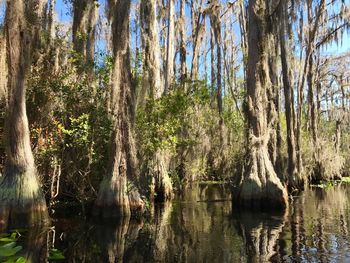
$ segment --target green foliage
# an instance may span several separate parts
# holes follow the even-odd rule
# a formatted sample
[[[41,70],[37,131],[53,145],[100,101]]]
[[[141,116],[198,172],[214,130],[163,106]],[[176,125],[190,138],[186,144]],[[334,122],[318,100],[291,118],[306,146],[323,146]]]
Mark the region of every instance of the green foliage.
[[[342,177],[341,182],[346,183],[350,183],[350,177]]]
[[[209,94],[207,89],[200,87],[199,88],[193,87],[190,92],[186,92],[182,89],[174,89],[169,94],[158,99],[149,98],[146,102],[145,106],[139,109],[137,115],[137,128],[143,151],[147,154],[155,153],[157,149],[166,149],[174,152],[177,146],[191,143],[191,140],[180,136],[181,130],[188,129],[190,124],[188,121],[191,113],[190,108],[196,105],[203,103],[208,100]]]
[[[15,232],[11,234],[1,234],[0,237],[0,262],[13,263],[24,263],[25,259],[22,257],[18,256],[18,254],[22,249],[22,247],[17,245],[18,236],[19,235]]]
[[[44,175],[43,180],[48,193],[52,179],[59,168],[62,173],[61,180],[61,195],[71,197],[80,202],[93,198],[95,194],[94,188],[97,188],[101,179],[104,174],[108,156],[108,144],[111,131],[111,123],[107,108],[107,96],[106,92],[109,84],[112,61],[110,56],[100,54],[100,65],[92,65],[88,62],[84,63],[80,55],[73,51],[66,49],[69,67],[62,67],[56,72],[50,64],[51,60],[50,56],[44,59],[43,65],[34,68],[28,82],[27,101],[28,99],[28,116],[31,127],[32,142],[34,142],[36,162],[40,173]]]
[[[235,105],[232,97],[226,96],[224,101],[222,134],[224,141],[220,141],[220,118],[216,102],[216,95],[203,81],[187,81],[185,85],[177,86],[167,94],[156,100],[151,98],[147,100],[145,105],[139,108],[137,114],[137,131],[140,144],[142,158],[146,160],[158,150],[169,155],[170,165],[167,170],[174,186],[179,187],[187,181],[213,179],[221,179],[227,175],[231,176],[235,165],[242,160],[242,149],[244,125],[243,117]]]
[[[53,261],[60,261],[65,260],[65,258],[62,252],[57,249],[52,249],[49,251],[49,255],[48,260],[52,262]]]
[[[70,126],[67,130],[63,125],[58,124],[58,127],[62,133],[63,136],[65,136],[65,140],[64,138],[66,148],[67,147],[83,147],[87,145],[89,141],[89,133],[91,129],[89,121],[89,115],[88,113],[84,113],[76,118],[75,117],[71,117],[69,118]]]

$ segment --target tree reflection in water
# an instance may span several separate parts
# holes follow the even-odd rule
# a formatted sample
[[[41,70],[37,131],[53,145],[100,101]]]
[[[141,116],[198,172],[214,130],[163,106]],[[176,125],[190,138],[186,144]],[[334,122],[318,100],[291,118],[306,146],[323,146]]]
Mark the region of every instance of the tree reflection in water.
[[[134,221],[127,218],[114,223],[94,222],[82,222],[80,218],[72,219],[58,219],[54,221],[55,228],[47,230],[35,230],[24,233],[18,243],[24,247],[20,254],[25,256],[28,262],[46,262],[51,248],[58,248],[66,258],[65,262],[202,262],[346,262],[350,257],[350,239],[348,235],[350,223],[349,186],[336,185],[325,189],[308,189],[292,200],[286,214],[254,213],[231,211],[231,201],[225,201],[230,188],[212,184],[206,185],[199,184],[185,190],[181,200],[157,205],[152,216],[141,221]]]
[[[345,187],[341,185],[337,185],[323,189],[318,188],[306,191],[300,197],[296,198],[291,206],[291,214],[289,227],[284,231],[291,234],[291,245],[286,249],[288,254],[292,254],[289,258],[297,262],[301,261],[336,262],[344,262],[350,256],[349,251],[349,242],[348,231],[350,215],[349,212],[349,187]]]
[[[237,229],[237,231],[242,238],[245,246],[246,257],[248,262],[268,262],[272,261],[274,262],[278,261],[281,257],[277,250],[278,241],[287,217],[287,213],[279,214],[275,214],[259,212],[238,211],[233,213],[233,218],[234,224]]]
[[[123,218],[107,226],[103,225],[98,226],[95,230],[97,237],[98,244],[101,250],[102,262],[114,263],[115,262],[123,262],[126,255],[130,254],[129,250],[137,239],[139,234],[139,232],[142,227],[142,222],[138,221],[130,220],[130,218]],[[124,261],[128,262],[127,260]]]

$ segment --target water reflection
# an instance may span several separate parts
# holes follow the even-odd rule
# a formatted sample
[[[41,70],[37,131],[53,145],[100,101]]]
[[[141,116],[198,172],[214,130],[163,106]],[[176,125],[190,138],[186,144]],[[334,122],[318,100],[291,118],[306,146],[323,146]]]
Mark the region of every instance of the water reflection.
[[[137,239],[139,234],[139,232],[142,227],[142,222],[138,221],[132,221],[128,218],[124,218],[123,220],[116,223],[107,227],[101,225],[96,227],[95,232],[96,232],[98,244],[101,250],[101,254],[102,258],[101,262],[106,262],[110,263],[117,262],[124,262],[125,255],[131,254],[129,250]]]
[[[289,209],[285,214],[247,213],[232,211],[231,206],[229,186],[210,184],[199,184],[186,188],[180,200],[154,207],[153,217],[147,220],[135,221],[128,219],[110,224],[100,222],[90,223],[82,223],[80,219],[74,220],[56,219],[54,228],[47,231],[29,232],[22,241],[24,248],[22,252],[30,262],[46,262],[50,249],[57,248],[62,251],[66,258],[65,262],[350,262],[350,240],[348,236],[350,220],[349,197],[350,186],[339,185],[325,189],[309,189],[291,202]]]
[[[291,212],[290,223],[285,231],[286,235],[291,234],[291,239],[286,250],[290,260],[301,262],[349,262],[350,255],[349,252],[349,239],[348,235],[350,214],[349,207],[349,186],[336,185],[325,189],[315,189],[307,191],[302,195],[295,199],[291,207]]]
[[[275,214],[273,215],[265,213],[239,212],[233,214],[234,223],[240,236],[242,237],[246,255],[248,262],[278,262],[282,261],[283,255],[283,251],[281,252],[278,248],[278,244],[282,248],[285,246],[278,243],[282,231],[287,217],[287,212],[280,214]]]

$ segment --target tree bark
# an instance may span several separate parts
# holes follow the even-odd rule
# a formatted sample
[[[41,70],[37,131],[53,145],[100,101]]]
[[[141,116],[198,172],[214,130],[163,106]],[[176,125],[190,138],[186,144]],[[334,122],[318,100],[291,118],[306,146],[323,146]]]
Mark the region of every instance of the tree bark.
[[[278,54],[277,45],[277,41],[276,36],[273,36],[270,41],[270,46],[272,47],[269,53],[270,53],[268,60],[271,85],[267,91],[268,101],[269,99],[267,114],[268,120],[271,124],[273,128],[270,131],[270,139],[268,145],[269,154],[275,170],[279,175],[281,180],[283,179],[281,176],[281,139],[279,117],[279,95],[280,91],[279,88],[280,86],[277,69],[278,69],[277,60],[277,52]]]
[[[215,85],[216,79],[215,74],[216,76],[215,67],[215,49],[214,34],[213,29],[211,26],[210,33],[210,51],[211,57],[210,61],[211,65],[211,71],[210,69],[211,75],[211,88],[212,94],[215,94]]]
[[[83,56],[84,61],[90,63],[94,61],[95,42],[96,24],[97,26],[98,11],[97,2],[94,0],[74,0],[73,5],[73,23],[72,27],[73,37],[73,45],[75,51]]]
[[[298,171],[297,166],[297,158],[295,130],[295,114],[294,103],[293,82],[292,75],[290,67],[289,68],[290,59],[286,51],[289,49],[289,42],[286,41],[286,28],[285,23],[288,18],[286,10],[287,6],[287,0],[282,0],[280,8],[280,23],[279,36],[281,55],[283,86],[285,100],[285,108],[287,131],[287,138],[288,160],[288,186],[290,190],[295,189],[303,189],[303,178]]]
[[[55,33],[56,28],[55,19],[55,12],[56,0],[50,0],[50,3],[48,17],[48,28],[47,28],[49,36],[49,41],[51,42],[55,37],[56,31]]]
[[[244,78],[246,84],[246,82],[247,75],[246,70],[247,54],[248,50],[247,31],[246,11],[243,0],[241,0],[239,4],[239,8],[238,17],[240,29],[241,42],[241,46],[243,58],[243,66]]]
[[[36,27],[37,19],[31,20],[28,14],[33,14],[25,8],[37,6],[38,2],[34,1],[29,1],[29,5],[25,5],[24,0],[13,0],[7,1],[6,18],[6,24],[8,75],[8,81],[9,101],[5,123],[5,144],[6,154],[5,173],[0,179],[0,228],[13,227],[24,227],[32,225],[42,225],[48,222],[48,215],[45,200],[37,177],[37,173],[31,148],[25,96],[26,86],[26,75],[31,64],[32,51],[28,43],[32,43],[32,34],[31,27]]]
[[[297,156],[298,172],[301,173],[302,171],[302,166],[301,145],[302,113],[302,109],[304,98],[303,99],[305,77],[308,75],[310,65],[309,65],[311,57],[313,53],[315,45],[314,41],[315,41],[317,31],[319,26],[319,22],[324,9],[326,4],[325,0],[321,0],[315,13],[315,22],[313,22],[314,17],[312,5],[312,1],[308,0],[307,3],[308,15],[309,29],[305,58],[305,62],[303,67],[303,71],[301,74],[300,81],[298,84],[298,106],[296,126],[296,140]]]
[[[218,110],[220,118],[220,123],[219,123],[222,130],[223,119],[222,116],[223,107],[222,102],[222,57],[221,46],[222,42],[221,35],[221,9],[220,5],[217,1],[213,1],[213,3],[210,7],[211,13],[210,17],[211,22],[211,26],[214,34],[216,50],[216,94]]]
[[[1,64],[0,73],[0,103],[1,107],[5,110],[3,107],[7,105],[8,100],[7,83],[7,70],[6,51],[6,38],[4,30],[1,30],[0,35],[0,66]]]
[[[308,114],[309,128],[311,135],[314,147],[316,148],[317,146],[317,117],[315,99],[314,75],[313,72],[315,69],[313,62],[314,60],[312,54],[309,58],[309,67],[307,75],[308,93]]]
[[[180,78],[182,83],[186,80],[187,76],[186,56],[186,25],[185,6],[185,0],[180,0],[180,54],[181,74],[181,78]]]
[[[199,55],[203,40],[205,31],[205,16],[202,10],[202,8],[204,4],[204,0],[200,0],[199,6],[196,10],[195,3],[198,5],[198,0],[192,0],[191,3],[191,11],[192,33],[192,60],[191,75],[191,79],[198,79],[199,67],[198,63]]]
[[[137,165],[135,145],[133,136],[134,134],[134,126],[132,122],[134,113],[134,90],[132,86],[132,82],[130,64],[129,31],[129,25],[130,1],[122,0],[110,0],[109,5],[113,8],[111,13],[112,27],[113,49],[114,58],[112,78],[112,93],[111,97],[112,105],[112,111],[113,131],[111,136],[110,147],[108,173],[101,184],[94,212],[96,216],[101,216],[105,218],[118,217],[127,217],[143,211],[144,205],[143,201],[140,196],[137,185]]]
[[[175,46],[175,4],[174,0],[168,0],[168,21],[167,42],[167,46],[166,48],[167,52],[166,57],[165,78],[165,82],[164,93],[166,94],[169,90],[171,84],[173,83],[174,79],[174,68]]]
[[[141,26],[145,57],[144,62],[144,69],[143,80],[144,86],[149,90],[151,99],[159,99],[163,93],[163,87],[160,76],[160,65],[159,61],[160,55],[160,51],[158,43],[156,12],[156,0],[142,0],[140,8],[141,10]],[[150,199],[154,200],[155,197],[161,201],[171,199],[173,190],[171,180],[168,174],[168,168],[165,160],[166,152],[160,149],[159,148],[147,162],[151,181],[150,190]]]
[[[141,0],[140,9],[141,34],[144,52],[144,68],[143,85],[147,90],[152,98],[160,98],[164,91],[164,87],[161,79],[161,75],[160,56],[161,58],[160,50],[158,32],[158,26],[156,8],[156,0]]]
[[[235,197],[234,205],[241,207],[261,209],[286,209],[288,202],[287,193],[286,189],[277,176],[268,153],[268,145],[271,126],[268,122],[267,113],[267,103],[268,105],[267,90],[271,84],[269,77],[268,56],[270,33],[267,27],[267,19],[268,15],[266,1],[258,0],[250,0],[248,10],[249,15],[248,34],[247,92],[247,101],[248,107],[247,111],[248,127],[248,134],[247,161],[244,168],[244,172],[238,189],[233,193]]]

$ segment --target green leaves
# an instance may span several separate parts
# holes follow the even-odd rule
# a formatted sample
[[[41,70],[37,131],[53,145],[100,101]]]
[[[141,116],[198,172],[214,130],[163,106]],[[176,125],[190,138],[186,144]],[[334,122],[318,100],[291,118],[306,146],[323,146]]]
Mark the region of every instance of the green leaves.
[[[59,45],[58,49],[62,51],[67,60],[67,66],[56,68],[52,67],[50,54],[46,54],[42,64],[34,67],[28,77],[27,96],[27,110],[31,131],[31,141],[35,147],[34,153],[38,170],[44,175],[44,181],[49,184],[58,171],[69,171],[60,177],[61,188],[75,196],[79,202],[95,197],[93,189],[98,187],[101,178],[105,173],[106,165],[108,158],[108,145],[112,127],[109,113],[106,105],[109,89],[113,57],[104,53],[96,54],[98,62],[85,61],[80,54],[65,46],[65,41],[58,43],[55,39],[55,44]]]
[[[23,257],[18,257],[16,254],[22,250],[22,246],[17,246],[18,233],[13,233],[11,234],[7,234],[0,236],[0,262],[13,263],[21,263],[26,261]]]
[[[0,242],[15,242],[17,239],[17,233],[13,232],[15,233],[13,233],[10,235],[5,234],[5,235],[6,236],[0,237]]]
[[[65,259],[65,258],[62,252],[57,249],[51,249],[49,253],[49,255],[48,260],[51,261],[60,261]]]
[[[67,140],[66,146],[71,147],[82,146],[86,145],[89,141],[89,132],[91,128],[90,126],[89,119],[89,114],[82,114],[76,118],[72,117],[69,118],[70,122],[70,127],[66,128],[62,126],[61,129],[62,133],[67,136],[66,142]]]
[[[187,111],[191,104],[192,97],[180,90],[175,90],[169,94],[158,99],[148,99],[145,106],[141,109],[139,109],[137,117],[137,125],[143,148],[148,153],[152,153],[159,149],[163,149],[174,150],[181,141],[178,136],[180,129],[186,125],[186,117]]]
[[[0,246],[0,257],[9,257],[14,255],[19,252],[23,248],[20,246],[16,246],[16,244],[15,242],[11,242],[4,245]]]
[[[341,182],[346,183],[350,183],[350,177],[342,177]]]
[[[15,232],[11,234],[4,234],[0,235],[0,262],[9,263],[25,263],[26,261],[24,257],[18,255],[19,252],[23,250],[22,246],[17,245],[17,242],[19,234]],[[49,253],[48,260],[52,262],[53,261],[60,261],[65,260],[65,258],[63,254],[60,250],[54,248],[49,251]]]

